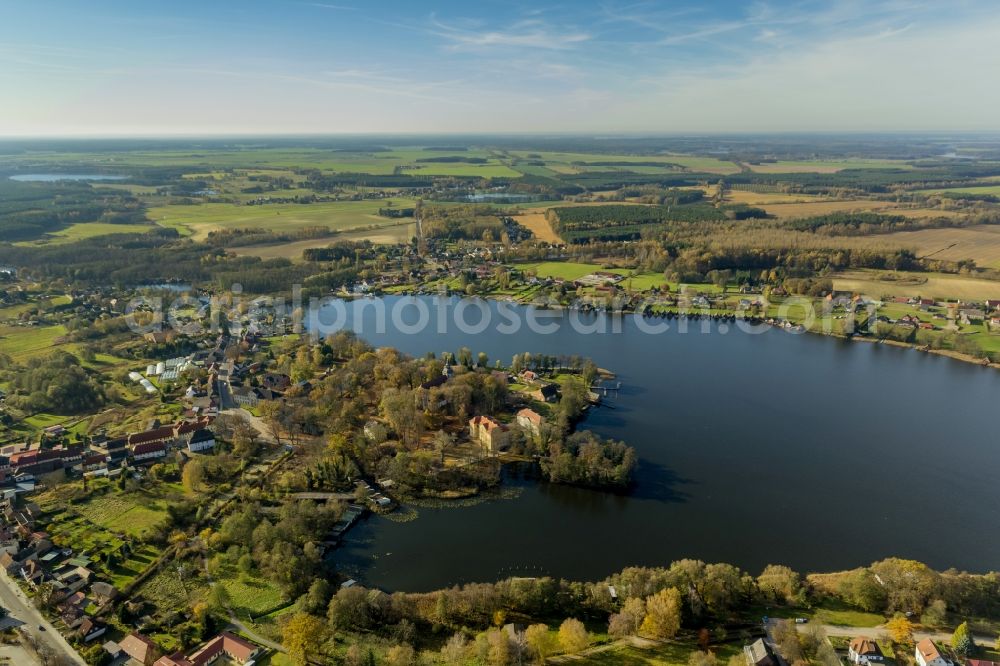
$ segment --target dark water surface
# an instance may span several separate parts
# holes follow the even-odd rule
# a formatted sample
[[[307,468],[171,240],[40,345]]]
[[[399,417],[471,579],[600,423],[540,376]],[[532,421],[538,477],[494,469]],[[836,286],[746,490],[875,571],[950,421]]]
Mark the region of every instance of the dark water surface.
[[[634,493],[622,496],[540,483],[516,469],[508,472],[506,486],[518,490],[518,497],[453,508],[417,508],[419,518],[403,523],[376,516],[354,528],[335,559],[342,570],[365,583],[391,590],[425,590],[512,575],[544,574],[593,581],[629,565],[663,565],[682,557],[730,562],[756,572],[769,563],[784,563],[801,570],[830,570],[855,566],[893,555],[918,559],[938,568],[995,569],[1000,563],[1000,445],[996,430],[1000,377],[996,371],[912,350],[773,330],[755,336],[739,331],[701,333],[694,323],[688,333],[644,334],[629,316],[618,334],[581,334],[564,325],[557,334],[485,332],[469,336],[455,329],[406,334],[392,328],[383,334],[374,333],[374,312],[366,309],[361,334],[377,346],[392,346],[415,356],[467,347],[508,363],[514,353],[580,354],[617,373],[624,386],[613,407],[596,409],[582,426],[634,445],[640,457]]]

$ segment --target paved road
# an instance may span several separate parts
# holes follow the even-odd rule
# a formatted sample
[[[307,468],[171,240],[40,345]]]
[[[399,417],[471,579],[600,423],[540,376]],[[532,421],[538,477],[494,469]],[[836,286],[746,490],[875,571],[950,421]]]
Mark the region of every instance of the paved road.
[[[836,625],[825,625],[820,625],[825,631],[828,636],[861,637],[878,639],[887,635],[887,630],[882,626],[867,628],[861,628]],[[914,631],[914,639],[918,641],[928,638],[940,642],[950,644],[952,632],[936,632]],[[976,635],[974,639],[978,645],[993,645],[996,640],[995,636]],[[797,625],[799,631],[804,631],[811,624]]]
[[[4,571],[0,568],[0,603],[10,611],[10,615],[26,624],[22,629],[28,633],[38,645],[46,647],[52,654],[62,657],[62,663],[84,665],[84,661],[68,642],[63,637],[42,615],[19,587]],[[40,625],[44,630],[39,629]]]

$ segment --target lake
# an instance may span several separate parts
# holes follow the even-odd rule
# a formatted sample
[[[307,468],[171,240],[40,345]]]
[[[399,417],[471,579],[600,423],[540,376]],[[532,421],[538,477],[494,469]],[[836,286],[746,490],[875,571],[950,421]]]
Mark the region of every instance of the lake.
[[[49,173],[47,174],[21,174],[10,176],[10,180],[21,182],[49,182],[72,181],[114,181],[126,179],[126,176],[118,175],[94,174],[59,174]]]
[[[620,333],[582,334],[565,325],[554,335],[525,330],[504,336],[493,326],[473,336],[455,329],[403,333],[418,318],[412,297],[393,297],[381,301],[387,307],[410,303],[394,326],[390,316],[384,333],[375,332],[374,301],[349,318],[375,346],[391,346],[413,355],[470,348],[506,363],[517,352],[589,356],[624,382],[621,394],[593,412],[581,426],[634,445],[640,457],[634,492],[623,496],[541,483],[523,470],[509,469],[505,486],[515,497],[459,507],[417,509],[419,517],[407,523],[374,516],[351,531],[335,559],[341,570],[364,583],[390,590],[429,590],[472,581],[490,581],[510,575],[549,575],[594,581],[630,565],[664,565],[683,557],[730,562],[757,573],[768,563],[783,563],[804,571],[837,570],[896,555],[921,560],[936,568],[995,569],[1000,559],[1000,453],[994,428],[1000,376],[996,371],[909,349],[770,329],[754,335],[714,324],[706,334],[693,322],[689,332],[643,333],[632,317],[623,318]],[[606,322],[605,315],[572,315],[589,324]],[[424,305],[442,302],[453,309],[459,301],[424,298]],[[502,306],[486,305],[496,323]]]

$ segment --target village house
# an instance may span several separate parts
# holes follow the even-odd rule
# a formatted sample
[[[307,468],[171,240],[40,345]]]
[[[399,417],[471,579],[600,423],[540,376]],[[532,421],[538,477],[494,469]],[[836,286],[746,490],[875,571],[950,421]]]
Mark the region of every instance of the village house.
[[[87,616],[80,624],[76,635],[85,642],[89,642],[105,634],[107,630],[106,625]]]
[[[188,442],[188,450],[192,452],[200,452],[213,449],[215,445],[214,433],[206,428],[202,428],[193,433]]]
[[[868,666],[871,664],[881,664],[884,660],[884,656],[876,641],[873,639],[865,637],[857,637],[852,639],[849,645],[848,655],[851,662],[859,666]]]
[[[918,666],[953,666],[952,662],[944,657],[934,642],[930,638],[919,641],[916,645],[915,659]]]
[[[489,453],[496,453],[504,449],[509,444],[510,432],[507,426],[488,416],[477,416],[469,420],[470,440],[478,443]]]
[[[747,666],[780,666],[779,662],[775,657],[771,649],[763,639],[758,639],[754,643],[744,646],[744,656]]]
[[[544,419],[540,414],[529,408],[524,408],[517,412],[516,417],[517,424],[535,437],[539,437]]]
[[[180,653],[163,657],[155,662],[155,666],[203,666],[214,663],[224,656],[229,662],[241,665],[250,663],[262,652],[261,648],[229,632],[223,632],[185,657]]]
[[[174,426],[166,425],[142,432],[130,434],[127,439],[129,447],[134,449],[137,445],[143,445],[153,443],[163,443],[172,442],[175,438]]]
[[[158,646],[150,639],[136,632],[132,632],[120,641],[118,645],[121,651],[143,666],[151,666],[156,661],[158,654]]]
[[[542,402],[549,403],[553,403],[558,400],[559,392],[558,385],[551,383],[546,383],[541,386],[531,394],[532,397]]]
[[[150,442],[137,445],[132,448],[132,455],[133,459],[136,463],[141,464],[157,460],[166,456],[166,446],[161,440],[154,442]]]

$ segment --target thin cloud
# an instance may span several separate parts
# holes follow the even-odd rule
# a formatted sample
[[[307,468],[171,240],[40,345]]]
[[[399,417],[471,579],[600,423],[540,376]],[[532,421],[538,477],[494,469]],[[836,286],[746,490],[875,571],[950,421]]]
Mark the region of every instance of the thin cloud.
[[[572,48],[593,38],[588,32],[562,32],[554,31],[538,20],[522,21],[504,30],[480,30],[464,29],[434,19],[433,23],[433,33],[451,42],[453,48],[523,47],[540,49],[563,50]]]

